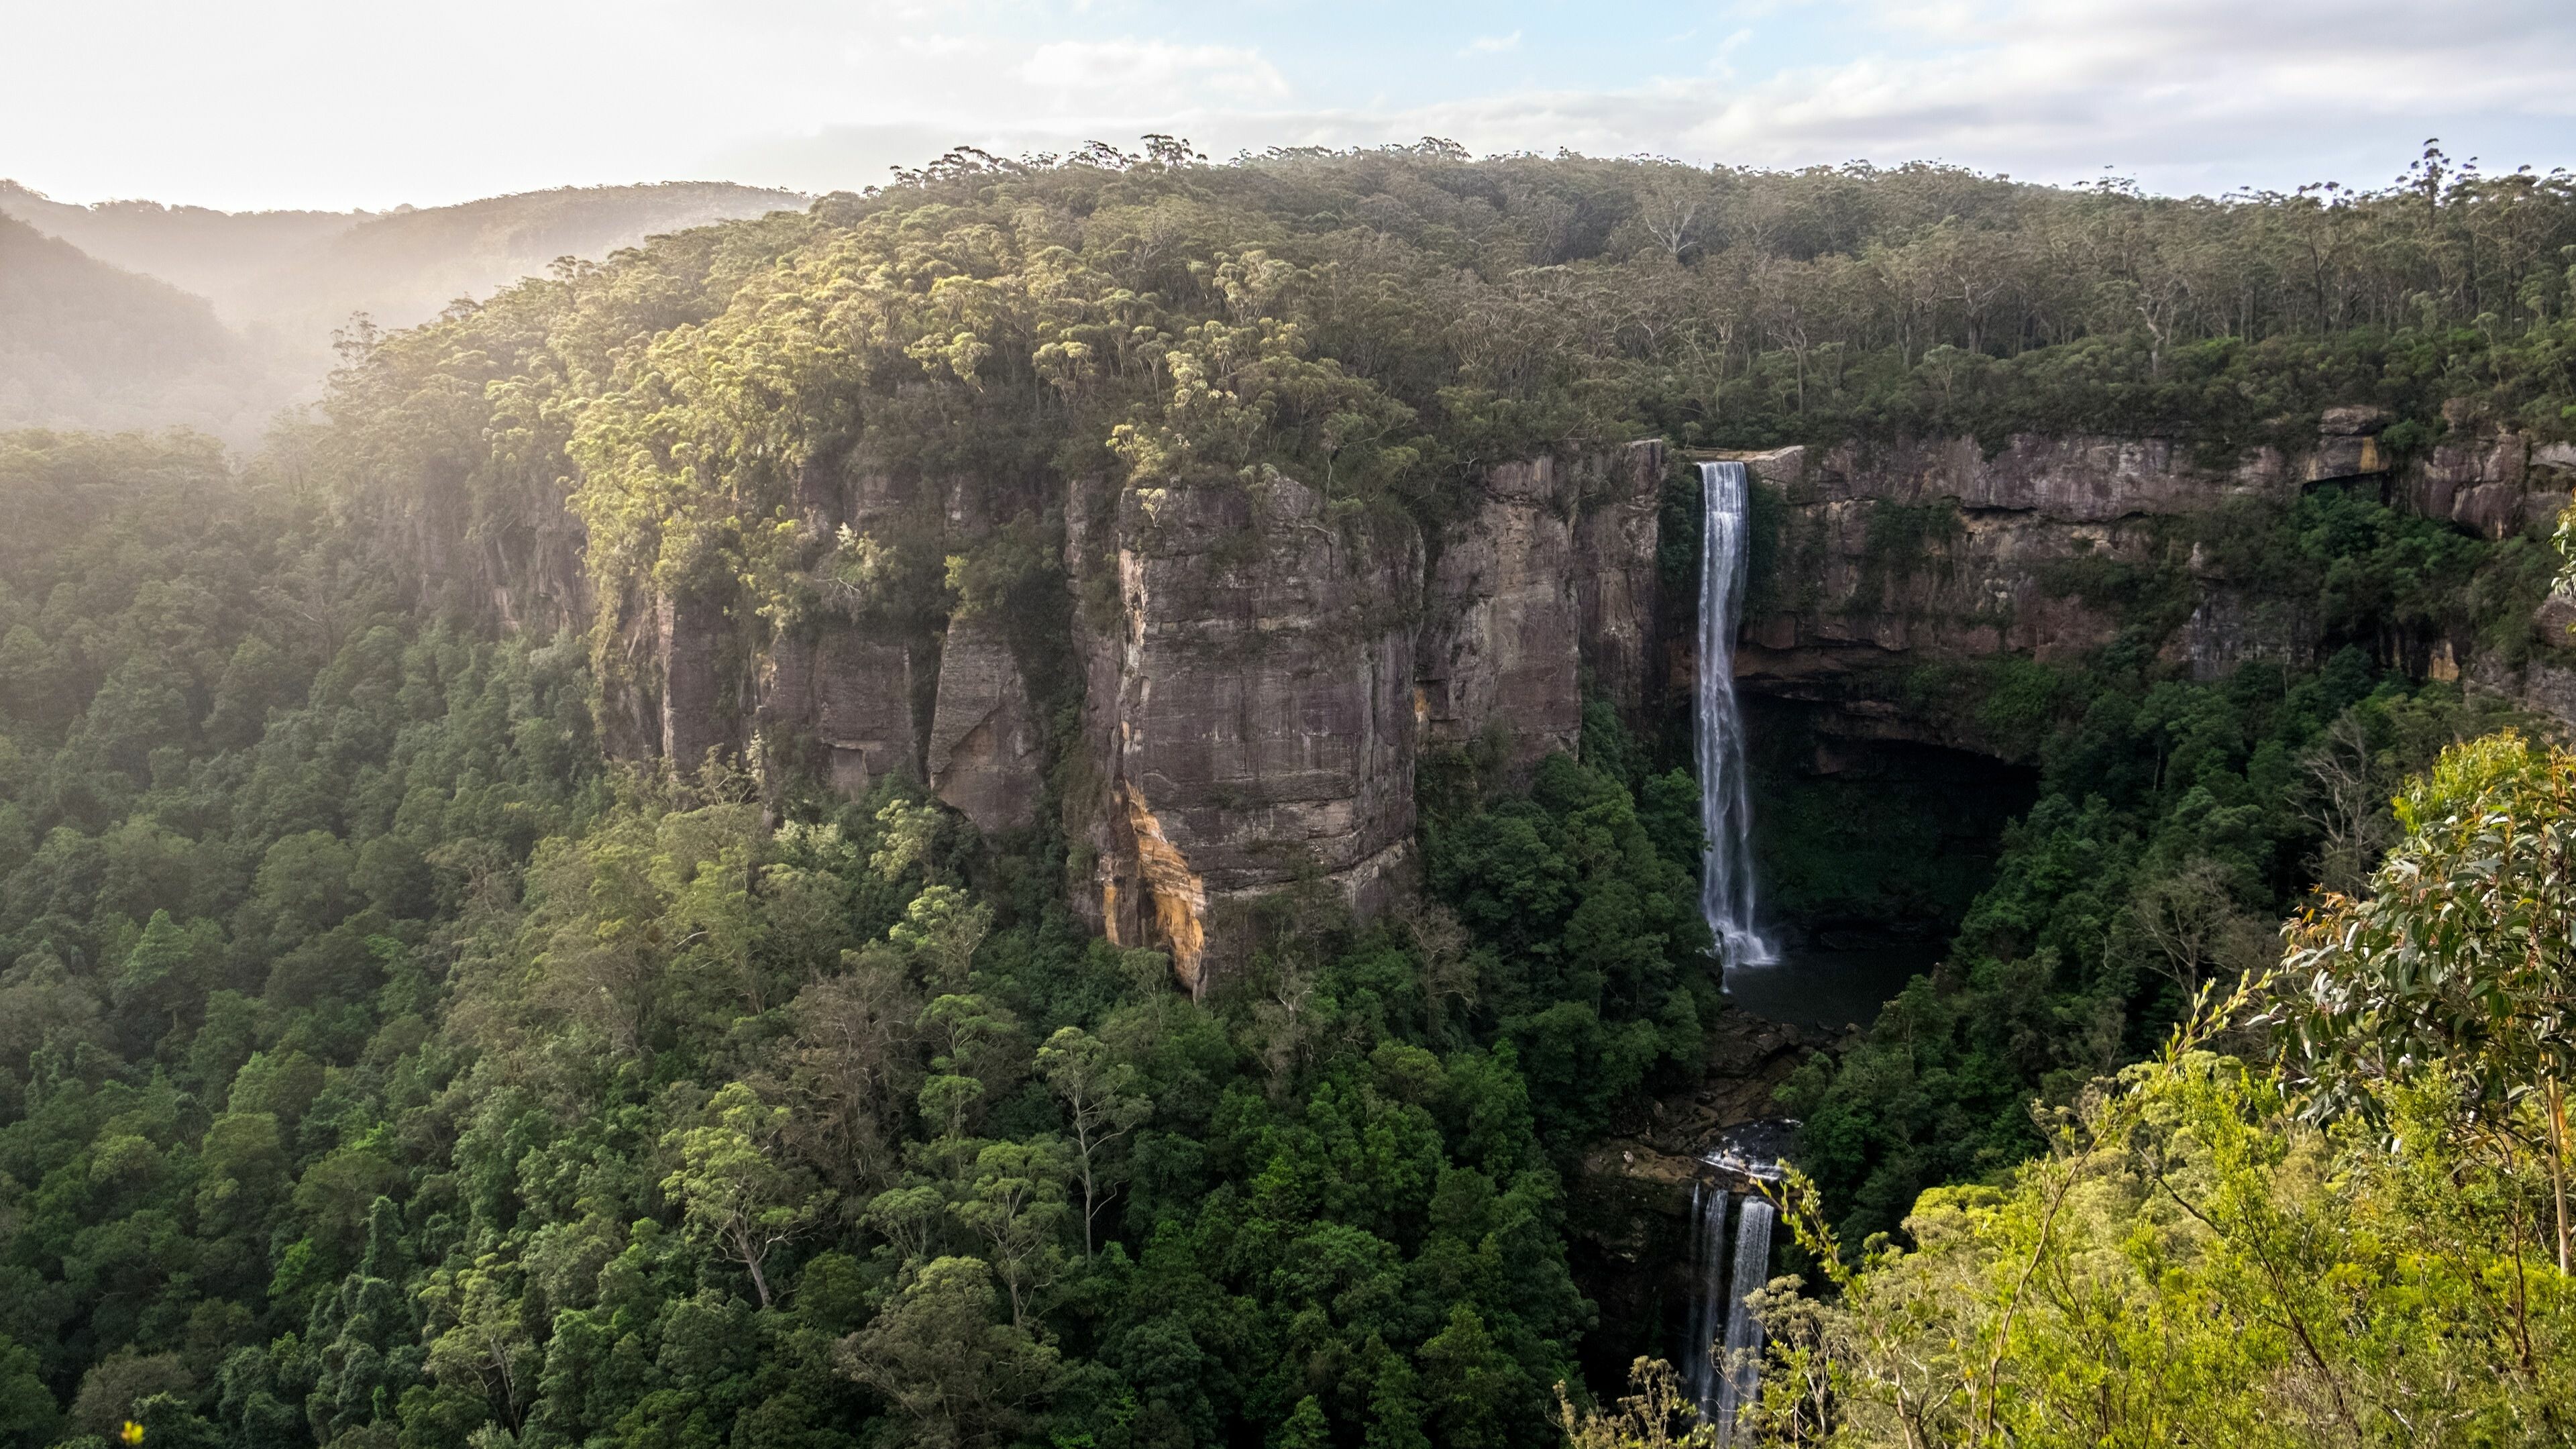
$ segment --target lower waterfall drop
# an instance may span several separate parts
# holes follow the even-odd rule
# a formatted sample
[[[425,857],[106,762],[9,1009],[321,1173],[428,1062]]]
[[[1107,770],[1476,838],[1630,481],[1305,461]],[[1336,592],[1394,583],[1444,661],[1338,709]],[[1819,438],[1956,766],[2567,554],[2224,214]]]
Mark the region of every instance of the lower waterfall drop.
[[[1704,529],[1695,710],[1696,760],[1702,790],[1701,821],[1705,841],[1701,905],[1723,967],[1770,964],[1779,960],[1775,947],[1757,930],[1751,842],[1751,810],[1742,722],[1733,682],[1733,657],[1746,572],[1750,490],[1748,469],[1740,462],[1700,463],[1704,502]]]
[[[1731,1441],[1741,1409],[1757,1397],[1764,1328],[1748,1303],[1749,1296],[1767,1286],[1775,1211],[1771,1203],[1755,1193],[1744,1195],[1737,1222],[1733,1269],[1728,1290],[1729,1307],[1721,1353],[1716,1406],[1709,1416],[1720,1449]]]
[[[1697,1291],[1690,1305],[1679,1361],[1686,1395],[1706,1420],[1715,1416],[1720,1395],[1719,1376],[1711,1350],[1726,1327],[1726,1294],[1729,1265],[1727,1254],[1729,1191],[1701,1180],[1693,1183],[1694,1232],[1691,1247],[1691,1263]]]

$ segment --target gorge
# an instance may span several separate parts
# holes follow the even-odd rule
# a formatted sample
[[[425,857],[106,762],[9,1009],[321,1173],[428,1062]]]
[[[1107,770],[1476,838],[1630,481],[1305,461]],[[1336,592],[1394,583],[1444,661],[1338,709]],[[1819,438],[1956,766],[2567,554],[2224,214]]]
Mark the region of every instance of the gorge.
[[[2193,1036],[2196,1005],[2278,962],[2285,918],[2404,904],[2371,881],[2426,856],[2386,803],[2399,793],[2547,823],[2576,685],[2551,526],[2576,476],[2569,183],[2429,173],[2393,191],[2190,201],[1906,167],[1784,173],[1410,148],[1204,160],[1160,137],[1142,155],[954,156],[885,188],[665,237],[348,346],[325,402],[245,459],[190,436],[0,433],[0,1370],[0,1449],[98,1449],[128,1420],[158,1446],[1302,1449],[1670,1442],[1691,1424],[1625,1425],[1630,1396],[1704,1409],[1737,1442],[1897,1441],[1884,1376],[1997,1343],[1934,1411],[2025,1437],[2129,1408],[2096,1374],[2190,1348],[2122,1442],[2232,1442],[2220,1418],[2305,1445],[2400,1441],[2436,1402],[2454,1442],[2520,1442],[2565,1400],[2576,1299],[2552,1287],[2504,1314],[2492,1284],[2557,1284],[2545,1136],[2456,1136],[2434,1095],[2394,1102],[2409,1155],[2295,1119],[2289,1095],[2368,1046],[2286,1058],[2250,1027]],[[2368,1302],[2304,1357],[2229,1208],[2297,1225],[2298,1275]],[[1763,1338],[1841,1377],[1787,1421],[1748,1369]],[[2007,1311],[2000,1244],[2075,1244]],[[2073,1282],[2121,1295],[2117,1314],[2059,1312]]]

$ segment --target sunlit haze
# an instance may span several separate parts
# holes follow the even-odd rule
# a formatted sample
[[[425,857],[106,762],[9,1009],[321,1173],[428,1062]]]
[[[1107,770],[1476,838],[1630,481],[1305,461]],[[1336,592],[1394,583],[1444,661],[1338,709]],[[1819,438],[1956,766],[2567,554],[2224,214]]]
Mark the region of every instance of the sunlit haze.
[[[73,5],[6,0],[12,78],[0,95],[0,173],[70,202],[139,197],[231,208],[423,206],[561,184],[718,178],[815,192],[866,186],[961,141],[1008,153],[1176,132],[1214,156],[1284,145],[1344,146],[1445,135],[1479,152],[1559,149],[1771,166],[1932,159],[2060,183],[2113,172],[2170,193],[2386,181],[2428,135],[2492,168],[2576,162],[2576,7],[2553,0],[2471,0],[2443,6],[2235,0],[1813,0],[1383,5],[1346,0],[1184,5],[1148,0],[990,0],[936,5],[884,0],[645,0],[618,6],[466,0],[435,6],[248,0],[229,6],[122,0]]]

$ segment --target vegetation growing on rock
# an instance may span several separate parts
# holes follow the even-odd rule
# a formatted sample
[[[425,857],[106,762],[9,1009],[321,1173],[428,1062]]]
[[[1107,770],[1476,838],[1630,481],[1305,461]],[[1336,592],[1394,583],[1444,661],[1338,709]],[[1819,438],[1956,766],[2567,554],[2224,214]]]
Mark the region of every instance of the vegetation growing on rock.
[[[1325,890],[1278,891],[1204,1001],[1173,993],[1166,958],[1097,940],[1069,908],[1079,669],[1026,670],[1049,773],[1038,825],[985,840],[898,775],[838,793],[765,749],[657,762],[637,723],[655,607],[685,598],[740,657],[824,616],[898,651],[988,615],[1023,659],[1117,606],[1110,558],[1067,547],[1117,494],[1141,517],[1188,489],[1312,489],[1321,549],[1379,528],[1437,538],[1481,468],[1565,443],[1658,434],[1694,447],[2093,429],[2176,437],[2214,459],[2312,440],[2326,406],[2372,403],[2396,458],[2481,428],[2548,443],[2571,432],[2568,182],[2457,173],[2435,154],[2390,191],[2199,202],[2020,186],[1934,167],[1765,173],[1463,154],[1424,147],[1205,165],[1174,145],[1018,164],[962,152],[882,192],[674,236],[354,347],[323,412],[240,469],[193,439],[9,434],[0,454],[0,1224],[0,1441],[33,1448],[143,1424],[149,1442],[196,1445],[1489,1444],[1549,1442],[1591,1311],[1565,1265],[1562,1173],[1654,1093],[1694,1083],[1717,999],[1693,902],[1697,790],[1657,734],[1589,708],[1580,749],[1517,772],[1480,744],[1430,756],[1416,777],[1422,895],[1364,922]],[[2315,884],[2376,900],[2437,841],[2379,800],[2497,709],[2409,667],[2428,627],[2516,664],[2551,563],[2536,537],[2491,537],[2335,486],[2275,510],[2176,523],[2164,565],[2063,571],[2130,627],[2084,660],[1915,670],[1890,695],[2040,772],[1943,969],[1901,995],[1861,1043],[1800,1073],[1812,1240],[1854,1243],[1838,1304],[1777,1303],[1787,1394],[1821,1384],[1830,1426],[1771,1403],[1782,1432],[1872,1435],[1887,1417],[2035,1437],[2138,1344],[2105,1325],[2182,1303],[2241,1315],[2236,1379],[2140,1407],[2121,1426],[2313,1422],[2389,1437],[2420,1381],[2393,1374],[2335,1408],[2363,1361],[2486,1371],[2459,1431],[2507,1438],[2557,1392],[2527,1093],[2464,1112],[2455,1075],[2359,1083],[2406,1150],[2296,1117],[2260,1067],[2156,1048],[2201,990],[2269,961],[2271,925]],[[2202,563],[2314,614],[2318,658],[2198,680],[2166,650],[2195,545]],[[1929,1400],[1886,1397],[1877,1312],[2002,1347]],[[2364,1320],[2328,1353],[2297,1348],[2262,1256],[2280,1236]],[[1873,516],[1877,597],[1898,598],[1959,516],[1927,501]],[[2100,1250],[2097,1288],[2023,1317],[1989,1291],[2037,1231],[2047,1266]],[[1795,594],[1795,540],[1767,557],[1775,596]],[[2495,1333],[2472,1341],[2424,1327],[2453,1309]],[[1911,1221],[1911,1252],[1856,1246]],[[1810,857],[1819,898],[1852,886]],[[1664,578],[1691,576],[1669,525]],[[1777,837],[1822,857],[1830,829]]]

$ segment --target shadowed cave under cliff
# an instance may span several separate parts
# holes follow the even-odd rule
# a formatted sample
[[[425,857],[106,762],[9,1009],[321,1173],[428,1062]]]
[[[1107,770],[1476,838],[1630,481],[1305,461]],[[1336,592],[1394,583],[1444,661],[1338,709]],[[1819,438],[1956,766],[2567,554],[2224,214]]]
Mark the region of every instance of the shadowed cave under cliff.
[[[1850,733],[1826,707],[1750,695],[1744,699],[1754,808],[1754,840],[1764,922],[1783,950],[1781,964],[1731,972],[1728,989],[1737,1006],[1777,1020],[1832,1027],[1866,1023],[1911,977],[1934,967],[1976,896],[1993,877],[2005,827],[2029,808],[2038,794],[2036,770],[1959,749]]]

